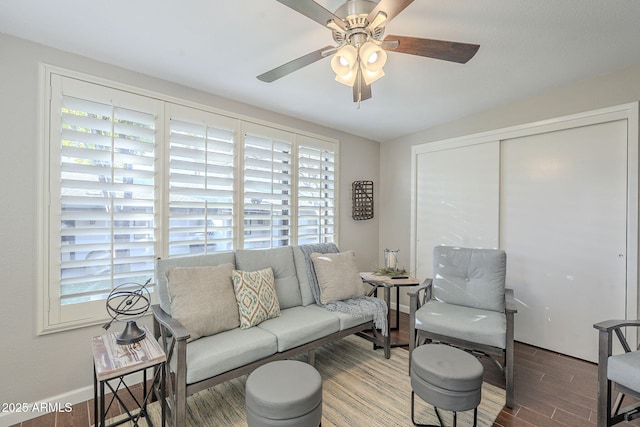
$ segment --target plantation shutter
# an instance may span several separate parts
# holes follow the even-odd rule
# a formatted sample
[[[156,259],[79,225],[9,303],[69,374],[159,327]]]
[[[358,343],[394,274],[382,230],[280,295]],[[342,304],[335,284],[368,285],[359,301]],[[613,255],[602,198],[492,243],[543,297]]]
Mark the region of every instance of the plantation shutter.
[[[126,282],[143,283],[153,275],[154,244],[155,161],[157,101],[71,79],[52,75],[52,103],[60,114],[51,116],[51,174],[59,178],[50,187],[52,208],[50,218],[51,245],[58,248],[59,259],[52,262],[49,270],[50,280],[60,281],[59,294],[51,297],[59,297],[61,311],[54,314],[63,322],[65,317],[64,307],[80,303],[103,300],[114,287]]]
[[[319,140],[307,137],[298,136],[299,145],[298,152],[298,244],[326,243],[335,242],[335,145]]]
[[[291,244],[292,186],[292,134],[290,133],[254,124],[246,124],[244,128],[243,161],[243,193],[244,205],[243,236],[244,248],[265,248],[285,246]]]
[[[230,118],[174,105],[172,105],[170,116],[169,165],[169,256],[233,250],[234,226],[233,222],[234,208],[235,127],[237,121]]]

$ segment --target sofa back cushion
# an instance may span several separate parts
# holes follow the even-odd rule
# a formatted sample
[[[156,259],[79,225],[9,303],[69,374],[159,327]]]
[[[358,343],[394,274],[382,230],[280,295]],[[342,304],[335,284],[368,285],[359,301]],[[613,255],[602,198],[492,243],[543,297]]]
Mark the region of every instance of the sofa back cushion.
[[[443,302],[470,307],[501,312],[505,311],[505,293],[506,255],[504,251],[495,249],[481,249],[438,246],[434,249],[433,272],[433,293],[435,298]]]
[[[157,259],[155,267],[155,278],[162,310],[171,315],[171,304],[168,291],[168,284],[166,276],[166,270],[170,267],[184,267],[207,266],[214,266],[227,263],[235,264],[235,256],[234,252],[221,252],[212,254],[179,257],[164,259]]]
[[[169,294],[171,301],[172,317],[180,322],[189,332],[191,336],[188,341],[192,341],[202,337],[237,328],[241,324],[232,280],[233,264],[226,263],[215,266],[185,267],[168,267],[165,273],[168,283]]]
[[[236,269],[244,271],[256,271],[265,269],[270,267],[272,269],[275,281],[275,286],[280,308],[283,309],[302,305],[302,298],[294,261],[292,248],[289,246],[284,247],[256,250],[236,250]]]

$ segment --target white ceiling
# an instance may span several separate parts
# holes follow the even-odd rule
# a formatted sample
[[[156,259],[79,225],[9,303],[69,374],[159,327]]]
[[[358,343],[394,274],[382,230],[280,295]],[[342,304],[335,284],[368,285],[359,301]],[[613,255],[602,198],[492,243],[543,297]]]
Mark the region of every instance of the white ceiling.
[[[274,0],[115,0],[104,1],[68,0],[1,0],[0,5],[0,32],[23,38],[253,105],[378,141],[389,140],[578,80],[607,73],[640,62],[640,0],[416,0],[387,26],[385,33],[479,44],[480,50],[468,64],[461,64],[390,52],[385,68],[386,76],[372,84],[373,97],[355,108],[350,88],[335,82],[328,57],[271,83],[262,83],[255,76],[298,57],[332,43],[331,31]],[[341,4],[342,0],[317,0],[332,12]]]

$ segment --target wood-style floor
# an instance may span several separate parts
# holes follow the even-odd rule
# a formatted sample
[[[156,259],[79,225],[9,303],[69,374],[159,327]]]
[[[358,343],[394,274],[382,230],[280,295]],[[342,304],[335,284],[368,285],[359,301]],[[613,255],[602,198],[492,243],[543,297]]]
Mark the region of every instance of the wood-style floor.
[[[515,396],[516,406],[512,409],[504,408],[497,418],[494,427],[541,427],[572,426],[570,427],[596,426],[596,403],[597,365],[521,343],[515,343]],[[73,410],[68,413],[49,414],[21,423],[20,427],[55,427],[88,426],[93,424],[93,400],[73,405]],[[482,361],[485,368],[485,380],[497,386],[503,387],[503,379],[496,366],[488,361]],[[394,340],[408,341],[408,315],[401,313],[400,320],[400,330],[392,332]],[[109,417],[118,415],[121,410],[117,405],[110,410]],[[640,419],[630,424],[618,424],[640,426]],[[391,351],[407,351],[403,348],[396,348]]]

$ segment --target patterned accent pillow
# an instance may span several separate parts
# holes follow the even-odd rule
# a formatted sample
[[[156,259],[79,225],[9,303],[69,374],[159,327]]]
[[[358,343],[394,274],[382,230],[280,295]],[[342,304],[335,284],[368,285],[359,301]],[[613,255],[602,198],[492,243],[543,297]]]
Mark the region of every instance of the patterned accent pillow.
[[[240,320],[240,328],[246,329],[256,325],[268,319],[280,316],[280,307],[275,288],[275,283],[273,271],[271,268],[261,270],[252,272],[248,272],[236,270],[232,271],[232,278],[236,299],[238,305]]]

